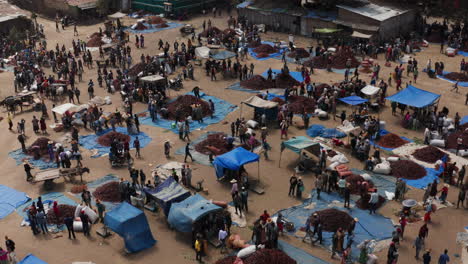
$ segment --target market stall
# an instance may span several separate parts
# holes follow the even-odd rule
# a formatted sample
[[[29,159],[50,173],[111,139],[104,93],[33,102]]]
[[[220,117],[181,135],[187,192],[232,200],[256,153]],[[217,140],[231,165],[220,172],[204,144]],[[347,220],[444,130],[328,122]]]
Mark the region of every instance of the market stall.
[[[246,150],[240,147],[222,155],[216,157],[213,162],[213,166],[214,166],[217,179],[219,180],[226,177],[228,171],[238,171],[246,164],[254,162],[259,162],[260,158],[259,155]],[[260,175],[258,172],[258,176]]]
[[[314,167],[320,155],[320,143],[314,141],[304,136],[297,136],[285,141],[281,142],[281,149],[279,162],[278,166],[280,167],[282,154],[285,149],[288,149],[300,155],[300,157],[307,157],[307,159],[304,159],[303,162],[306,168],[310,168]],[[311,154],[313,155],[307,155],[307,153]]]
[[[151,189],[149,188],[145,188],[143,189],[147,196],[149,200],[153,200],[161,207],[164,212],[166,216],[168,216],[172,204],[175,203],[180,202],[186,199],[191,195],[189,191],[176,182],[172,176],[163,182],[156,187]]]
[[[268,121],[272,121],[277,119],[278,107],[278,103],[276,102],[264,100],[257,96],[253,96],[241,102],[241,109],[240,114],[242,118],[242,107],[244,104],[246,105],[254,108],[254,119],[259,121],[261,119],[261,115],[265,114]]]
[[[429,107],[427,106],[433,105],[437,103],[441,95],[417,88],[411,85],[408,86],[408,87],[393,95],[385,98],[390,101],[392,101],[409,106],[420,108]]]

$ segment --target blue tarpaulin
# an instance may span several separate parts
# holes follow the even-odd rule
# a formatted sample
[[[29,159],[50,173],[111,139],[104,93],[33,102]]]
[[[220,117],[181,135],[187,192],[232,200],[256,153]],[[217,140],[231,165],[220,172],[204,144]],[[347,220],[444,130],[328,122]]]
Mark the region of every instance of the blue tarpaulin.
[[[237,55],[233,52],[232,52],[224,50],[225,51],[221,51],[214,54],[210,54],[210,57],[215,60],[224,60],[226,59],[235,57]]]
[[[109,174],[97,179],[86,184],[88,192],[89,190],[91,194],[99,187],[105,184],[112,182],[118,182],[119,178],[112,174]],[[120,202],[113,202],[101,201],[101,203],[105,205],[107,211],[109,211],[116,207],[116,206],[120,204]],[[78,199],[81,199],[81,193],[77,193],[73,195]],[[92,204],[95,205],[95,200],[91,200]]]
[[[285,148],[289,149],[298,154],[304,149],[308,148],[312,146],[319,145],[319,143],[315,142],[308,138],[304,136],[297,136],[281,143],[281,150],[282,152]]]
[[[441,95],[432,93],[415,87],[410,84],[408,87],[397,93],[393,95],[386,98],[387,100],[396,102],[402,104],[419,108],[425,107],[430,105],[440,98]]]
[[[410,186],[421,189],[426,188],[429,183],[433,183],[434,180],[438,180],[436,181],[439,182],[439,176],[443,171],[443,167],[441,166],[438,172],[437,170],[430,168],[425,168],[426,172],[426,176],[422,178],[415,180],[401,179],[404,181]]]
[[[259,155],[252,152],[248,151],[241,147],[240,147],[233,150],[222,155],[216,157],[213,162],[213,165],[215,169],[216,175],[218,179],[224,176],[224,169],[234,170],[235,171],[239,170],[241,166],[250,163],[259,161]]]
[[[152,247],[156,242],[152,234],[146,217],[143,211],[140,210],[125,202],[123,202],[117,207],[106,213],[104,220],[105,225],[124,238],[126,250],[131,253],[140,251]]]
[[[283,240],[278,240],[278,249],[282,251],[297,262],[297,264],[327,264],[330,262],[327,262],[310,254],[305,251],[301,249],[291,245]]]
[[[301,205],[295,206],[285,209],[279,211],[287,221],[293,222],[296,230],[305,227],[306,219],[314,212],[330,208],[334,208],[348,213],[354,218],[358,218],[359,222],[356,224],[354,242],[352,246],[352,255],[355,259],[359,256],[360,250],[356,248],[357,245],[365,240],[374,240],[379,241],[391,238],[391,235],[394,228],[391,220],[379,214],[369,214],[367,210],[362,210],[356,207],[354,201],[351,201],[351,209],[347,209],[343,207],[343,198],[336,193],[327,194],[326,192],[322,192],[320,196],[321,200],[317,200],[315,191],[312,191],[312,198],[306,199]],[[324,232],[323,233],[323,243],[327,248],[331,246],[333,232]],[[295,231],[288,234],[295,235]]]
[[[468,57],[468,52],[460,51],[458,51],[457,54],[460,55],[465,56],[463,57]]]
[[[22,205],[28,201],[29,199],[25,193],[17,191],[17,190],[11,188],[4,185],[0,185],[0,219],[4,218],[10,214],[15,211],[16,208]]]
[[[347,104],[352,105],[358,105],[369,101],[367,100],[369,99],[365,99],[358,96],[348,96],[350,97],[339,98],[339,100]]]
[[[192,224],[204,216],[210,213],[215,211],[222,210],[222,208],[210,202],[200,195],[196,193],[196,195],[190,197],[179,203],[174,203],[171,207],[168,218],[168,222],[171,227],[181,232],[187,233],[192,231]]]
[[[163,210],[167,217],[169,213],[170,208],[173,203],[180,202],[191,196],[191,193],[187,189],[183,188],[180,184],[176,182],[172,176],[164,181],[155,188],[151,189],[147,188],[144,188],[144,192],[154,198],[159,205]]]
[[[237,5],[237,8],[245,8],[251,4],[252,4],[252,1],[245,1]]]
[[[56,165],[55,160],[50,161],[43,158],[36,160],[31,156],[24,153],[23,153],[22,149],[16,149],[18,150],[11,151],[8,155],[16,161],[16,165],[20,165],[21,164],[26,160],[34,167],[41,170],[49,169],[53,168],[57,168],[57,163]]]
[[[183,24],[172,22],[167,22],[165,23],[169,26],[167,27],[159,28],[152,24],[144,23],[143,23],[147,28],[148,29],[140,30],[136,30],[129,27],[124,30],[125,31],[136,34],[141,34],[152,33],[161,31],[175,28],[183,26]]]
[[[334,128],[326,128],[322,125],[320,125],[314,124],[308,128],[306,132],[308,136],[313,137],[333,138],[340,138],[347,137],[345,133]]]
[[[46,264],[48,263],[38,258],[32,254],[30,254],[28,255],[17,264]]]
[[[375,143],[374,137],[370,140],[370,144],[374,146],[387,151],[391,151],[396,148],[388,148],[380,146],[376,141]],[[380,131],[380,135],[381,137],[385,135],[390,133],[390,132],[384,129],[381,129]],[[400,136],[400,138],[404,140],[409,142],[413,142],[414,141],[410,139],[405,137]]]
[[[292,72],[290,71],[289,73],[293,78],[299,82],[303,82],[304,80],[304,79],[301,72]],[[276,69],[272,69],[272,77],[274,80],[276,75],[281,73],[283,71]],[[268,69],[261,74],[262,77],[267,78],[268,78]]]
[[[257,57],[257,52],[256,54],[253,50],[256,48],[248,48],[248,52],[250,56],[257,60],[267,60],[271,58],[278,57],[276,56],[281,56],[281,54],[286,50],[284,49],[279,49],[276,53],[268,54],[268,57],[262,58]],[[262,41],[262,44],[267,44],[273,47],[275,47],[275,44],[272,42],[266,41]]]
[[[457,82],[444,77],[447,73],[448,74],[452,72],[443,71],[443,74],[441,75],[437,75],[438,78],[449,82],[454,84]],[[468,82],[458,82],[458,85],[462,87],[468,87]]]
[[[463,117],[460,122],[460,125],[462,125],[466,123],[468,123],[468,115],[467,115]]]
[[[114,131],[110,128],[102,131],[101,133],[82,136],[79,138],[80,145],[87,149],[91,150],[95,149],[99,152],[91,157],[96,158],[109,153],[110,151],[110,147],[100,145],[97,140],[101,136],[108,133]],[[133,144],[137,136],[139,140],[142,149],[150,143],[152,139],[147,135],[143,131],[135,135],[129,135],[126,128],[122,127],[116,127],[116,132],[118,132],[130,136],[130,140],[129,144],[131,149],[133,149]]]
[[[211,99],[215,106],[215,110],[213,118],[209,117],[204,118],[202,123],[195,122],[191,122],[190,125],[191,130],[200,129],[204,129],[209,125],[218,123],[222,121],[226,116],[236,110],[237,106],[233,105],[228,102],[213,96],[209,96],[201,92],[200,95],[202,100],[207,102]],[[154,123],[149,114],[147,116],[139,118],[140,124],[144,125],[148,125],[152,126],[161,127],[165,129],[170,130],[175,133],[178,133],[178,127],[173,128],[174,120],[170,120],[162,119],[158,114],[158,119]],[[193,92],[191,92],[186,95],[193,95]]]

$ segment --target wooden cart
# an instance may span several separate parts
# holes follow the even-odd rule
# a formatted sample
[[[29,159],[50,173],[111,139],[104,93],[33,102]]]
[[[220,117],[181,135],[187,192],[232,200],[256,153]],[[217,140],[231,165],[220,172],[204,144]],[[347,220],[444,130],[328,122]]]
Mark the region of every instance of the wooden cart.
[[[33,178],[32,182],[36,183],[37,182],[44,182],[44,188],[47,190],[51,190],[53,187],[53,181],[58,178],[63,177],[69,177],[69,178],[80,175],[80,179],[82,183],[83,182],[83,178],[82,177],[83,173],[88,172],[89,174],[89,169],[85,167],[75,167],[73,168],[62,168],[43,170],[36,173]]]

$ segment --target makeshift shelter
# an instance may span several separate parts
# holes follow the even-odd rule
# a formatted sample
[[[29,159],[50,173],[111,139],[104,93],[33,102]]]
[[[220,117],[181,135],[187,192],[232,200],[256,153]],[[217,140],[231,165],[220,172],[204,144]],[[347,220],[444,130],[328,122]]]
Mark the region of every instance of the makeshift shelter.
[[[109,15],[108,16],[109,19],[120,19],[126,17],[126,14],[120,12],[116,12],[116,13]]]
[[[72,112],[77,110],[78,108],[79,110],[79,106],[76,105],[71,103],[67,103],[60,105],[53,108],[52,107],[52,112],[54,112],[58,114],[62,115],[66,112],[68,111],[72,111]]]
[[[192,232],[192,225],[199,220],[205,216],[209,214],[217,211],[222,210],[222,208],[212,203],[197,193],[196,195],[190,197],[179,203],[174,203],[171,207],[168,218],[168,222],[171,227],[181,232],[186,232],[184,233]]]
[[[410,84],[408,87],[397,93],[393,95],[386,98],[387,100],[396,102],[402,104],[418,108],[423,108],[431,105],[437,102],[441,95],[429,92],[415,87]]]
[[[264,112],[268,120],[276,120],[278,111],[278,103],[276,102],[268,101],[261,98],[257,96],[253,96],[242,102],[241,103],[241,109],[240,114],[242,117],[242,105],[244,104],[246,105],[254,108],[254,118],[256,117],[260,117]]]
[[[366,95],[369,96],[373,96],[377,94],[380,90],[380,88],[375,86],[370,85],[366,85],[365,87],[361,89],[361,92]]]
[[[221,51],[211,54],[210,53],[210,57],[215,60],[223,60],[235,57],[237,55],[233,52],[232,52],[224,50],[225,51]]]
[[[32,254],[29,254],[19,262],[17,263],[20,264],[46,264],[48,263],[38,258]]]
[[[234,171],[238,171],[243,165],[254,162],[259,162],[260,156],[252,152],[248,151],[241,147],[237,148],[224,154],[216,157],[213,162],[213,165],[215,169],[216,177],[219,179],[224,177],[225,169]]]
[[[183,201],[191,195],[189,191],[184,188],[174,180],[175,179],[171,176],[164,181],[155,188],[152,189],[148,188],[144,188],[144,191],[149,199],[154,199],[163,210],[166,216],[168,215],[172,204],[174,203]]]
[[[352,105],[358,105],[363,103],[368,102],[368,100],[360,97],[358,96],[348,96],[350,97],[339,98],[339,100],[347,104]]]
[[[140,251],[152,247],[156,242],[152,234],[145,215],[144,212],[125,202],[123,202],[111,211],[107,212],[104,219],[105,225],[124,238],[126,250],[131,253]]]
[[[298,136],[290,139],[281,143],[281,147],[279,163],[280,166],[282,154],[285,149],[289,149],[298,154],[299,154],[304,150],[316,156],[317,157],[319,157],[320,153],[320,144],[304,136]]]
[[[195,56],[201,59],[208,59],[210,56],[210,49],[207,47],[205,46],[201,46],[203,47],[197,47],[195,50]]]

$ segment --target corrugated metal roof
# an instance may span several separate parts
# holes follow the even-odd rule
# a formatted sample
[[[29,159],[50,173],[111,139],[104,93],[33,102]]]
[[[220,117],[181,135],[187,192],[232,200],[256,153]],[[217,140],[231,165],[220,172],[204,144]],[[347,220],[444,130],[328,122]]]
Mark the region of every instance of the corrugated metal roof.
[[[364,6],[358,7],[354,7],[343,5],[337,5],[338,8],[341,8],[354,13],[371,18],[378,21],[384,21],[390,18],[400,15],[409,11],[410,10],[402,10],[390,7],[385,6],[381,6],[374,4],[369,4]]]
[[[5,22],[11,20],[17,19],[19,17],[26,17],[23,15],[15,14],[17,15],[8,15],[0,17],[0,23],[3,22]]]
[[[81,9],[88,9],[95,8],[97,3],[97,0],[67,0],[68,5],[73,6],[75,6]]]

